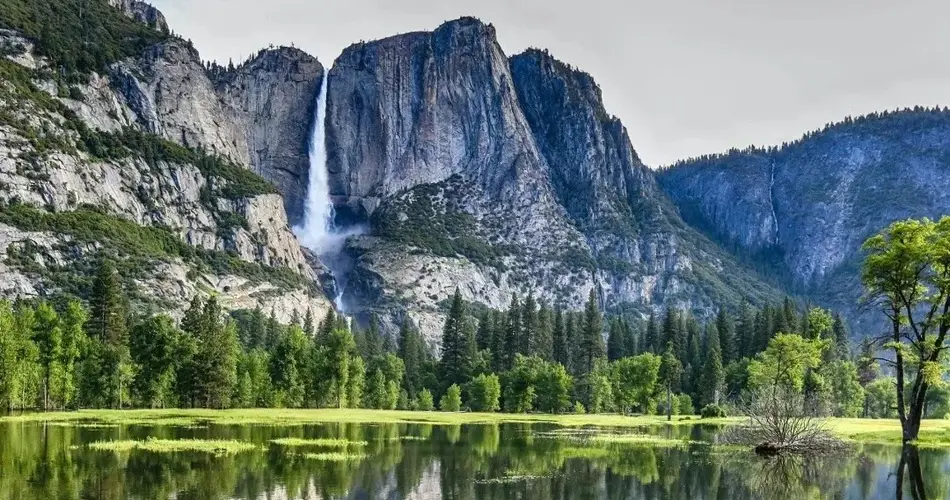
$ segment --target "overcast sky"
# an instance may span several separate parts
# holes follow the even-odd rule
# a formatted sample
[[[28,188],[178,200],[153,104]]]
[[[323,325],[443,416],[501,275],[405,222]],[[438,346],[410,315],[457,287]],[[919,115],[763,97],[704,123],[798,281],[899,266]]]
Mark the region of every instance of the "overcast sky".
[[[376,39],[403,32],[433,29],[444,21],[471,14],[495,25],[501,45],[510,56],[532,46],[549,49],[554,56],[590,73],[602,87],[608,111],[622,118],[640,155],[651,167],[667,164],[681,158],[738,147],[781,143],[843,116],[914,105],[950,105],[950,7],[945,0],[581,0],[265,0],[152,0],[165,14],[174,32],[193,40],[204,58],[237,63],[266,45],[296,44],[329,66],[344,48],[355,41]]]

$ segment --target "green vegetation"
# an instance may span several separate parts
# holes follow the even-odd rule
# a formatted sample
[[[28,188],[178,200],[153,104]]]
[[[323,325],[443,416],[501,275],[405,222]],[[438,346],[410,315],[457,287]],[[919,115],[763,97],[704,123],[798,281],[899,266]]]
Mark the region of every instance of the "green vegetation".
[[[372,223],[374,234],[401,244],[414,246],[428,250],[438,256],[449,257],[463,256],[476,263],[497,266],[501,265],[500,259],[510,253],[506,248],[489,243],[477,235],[478,224],[472,215],[464,211],[460,204],[462,179],[457,175],[440,183],[419,185],[387,202],[374,212]]]
[[[83,75],[93,72],[106,73],[110,64],[125,58],[140,56],[146,48],[166,39],[167,35],[131,20],[102,0],[48,0],[41,2],[26,0],[0,0],[0,27],[19,31],[36,44],[36,50],[40,55],[50,58],[69,81],[77,81]]]
[[[135,450],[139,450],[158,453],[189,452],[198,452],[219,455],[230,455],[246,451],[257,449],[255,444],[233,440],[210,440],[188,439],[173,440],[149,438],[145,440],[133,440],[101,441],[90,443],[89,448],[100,451],[111,451],[119,453],[125,453]]]
[[[346,452],[331,452],[327,453],[309,453],[302,455],[306,458],[312,460],[335,462],[340,462],[355,461],[364,459],[368,456],[362,453]]]
[[[289,268],[267,266],[244,261],[234,255],[221,251],[201,249],[188,245],[169,229],[160,227],[141,226],[129,220],[106,213],[94,207],[85,207],[74,211],[50,212],[21,204],[0,206],[0,222],[25,231],[47,232],[71,236],[73,244],[98,245],[97,254],[86,260],[78,260],[60,268],[54,265],[39,266],[33,257],[33,249],[26,247],[9,251],[8,262],[30,274],[47,279],[64,293],[79,296],[87,296],[90,284],[88,277],[93,270],[91,266],[100,255],[116,258],[116,263],[128,286],[133,287],[135,279],[142,277],[160,261],[179,259],[196,267],[199,271],[242,276],[255,283],[269,282],[284,289],[311,288],[313,283]]]
[[[295,438],[279,438],[270,442],[281,446],[292,447],[318,447],[337,448],[360,447],[366,447],[369,443],[365,441],[353,441],[345,439],[335,438],[307,439]]]
[[[928,393],[945,385],[944,376],[946,369],[944,351],[949,347],[947,335],[950,330],[950,279],[950,217],[944,217],[938,223],[926,219],[895,222],[879,234],[867,240],[863,249],[868,252],[863,271],[862,278],[867,291],[866,301],[880,308],[890,324],[887,332],[878,339],[879,344],[894,354],[884,362],[894,371],[896,378],[895,389],[897,413],[902,425],[902,442],[918,441],[921,423],[928,405]]]

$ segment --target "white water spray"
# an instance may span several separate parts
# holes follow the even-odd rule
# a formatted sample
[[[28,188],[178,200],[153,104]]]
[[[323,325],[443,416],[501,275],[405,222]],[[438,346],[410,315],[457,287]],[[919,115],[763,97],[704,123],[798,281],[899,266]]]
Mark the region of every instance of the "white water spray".
[[[334,300],[337,311],[344,312],[342,298],[346,283],[345,277],[349,266],[342,254],[343,246],[347,237],[363,233],[359,227],[342,230],[336,227],[334,221],[335,214],[329,187],[329,174],[327,164],[326,138],[327,75],[325,71],[317,98],[314,122],[309,147],[309,181],[303,222],[293,230],[303,244],[316,253],[330,270],[336,281],[336,296]]]
[[[333,207],[329,192],[329,180],[325,139],[326,98],[327,92],[327,72],[324,73],[317,99],[314,122],[309,145],[309,181],[304,216],[301,225],[294,228],[295,232],[305,246],[319,255],[323,254],[326,241],[332,229],[333,223]]]

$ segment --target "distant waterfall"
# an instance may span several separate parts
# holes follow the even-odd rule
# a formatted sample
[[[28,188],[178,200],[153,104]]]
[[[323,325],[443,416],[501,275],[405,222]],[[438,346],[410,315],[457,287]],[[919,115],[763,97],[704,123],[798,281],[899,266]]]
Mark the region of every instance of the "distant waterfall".
[[[326,130],[327,74],[325,70],[317,98],[314,122],[312,129],[309,147],[309,181],[303,221],[300,226],[294,228],[295,232],[306,247],[321,255],[327,250],[328,239],[333,227],[333,205],[330,198],[326,148]]]
[[[303,222],[293,230],[303,245],[315,252],[330,271],[336,283],[336,294],[334,301],[338,311],[345,312],[343,294],[354,263],[342,252],[346,237],[365,233],[365,227],[338,228],[334,221],[335,216],[333,203],[330,195],[326,145],[326,116],[328,81],[325,71],[317,98],[314,122],[309,147],[309,180]]]

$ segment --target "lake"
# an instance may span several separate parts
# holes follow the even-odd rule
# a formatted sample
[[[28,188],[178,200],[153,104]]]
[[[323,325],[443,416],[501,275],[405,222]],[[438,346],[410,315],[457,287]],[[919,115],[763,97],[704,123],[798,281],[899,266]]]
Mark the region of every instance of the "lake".
[[[847,499],[950,498],[950,453],[944,450],[922,450],[904,477],[896,474],[902,455],[899,446],[861,444],[845,456],[761,459],[746,451],[709,446],[717,428],[709,426],[658,427],[638,429],[571,429],[548,424],[517,423],[464,425],[331,423],[319,425],[222,425],[218,424],[142,425],[83,423],[0,422],[0,499],[309,499],[327,498],[384,499],[679,499],[836,498]],[[922,482],[903,478],[922,477]]]

